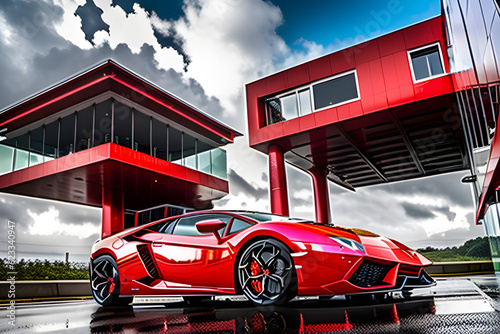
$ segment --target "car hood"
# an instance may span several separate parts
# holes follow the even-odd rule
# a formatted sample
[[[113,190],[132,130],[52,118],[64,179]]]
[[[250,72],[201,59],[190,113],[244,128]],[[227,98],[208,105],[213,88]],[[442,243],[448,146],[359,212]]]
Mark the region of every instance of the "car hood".
[[[339,226],[329,225],[315,223],[303,222],[308,225],[309,225],[314,229],[316,233],[320,233],[324,235],[334,235],[352,239],[359,242],[364,246],[366,255],[369,257],[390,261],[396,261],[410,265],[423,266],[427,266],[432,264],[432,262],[411,248],[397,241],[366,230],[354,228],[347,228]]]

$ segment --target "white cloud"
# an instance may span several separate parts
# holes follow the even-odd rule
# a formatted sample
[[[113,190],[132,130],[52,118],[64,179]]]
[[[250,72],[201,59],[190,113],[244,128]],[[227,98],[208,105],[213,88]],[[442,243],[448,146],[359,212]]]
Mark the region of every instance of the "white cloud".
[[[57,0],[55,3],[59,5],[64,9],[64,13],[61,22],[55,24],[55,28],[58,34],[60,35],[68,41],[79,47],[80,49],[87,50],[92,48],[92,44],[86,40],[85,35],[82,29],[82,25],[81,18],[74,14],[78,7],[85,4],[86,0]]]
[[[41,213],[32,212],[29,208],[27,211],[28,215],[33,219],[33,223],[28,226],[28,233],[32,235],[40,235],[44,236],[53,235],[67,235],[76,237],[83,239],[88,237],[96,233],[99,233],[97,226],[89,222],[83,222],[79,224],[66,224],[60,221],[59,216],[59,212],[55,207],[51,206],[48,210]]]
[[[283,19],[280,9],[270,3],[257,0],[227,0],[213,1],[203,0],[199,1],[187,0],[184,7],[186,16],[174,23],[176,33],[184,42],[184,50],[189,56],[191,62],[188,68],[187,74],[201,83],[207,94],[218,97],[228,113],[233,114],[237,112],[244,116],[244,110],[234,110],[234,99],[242,97],[243,85],[263,74],[274,71],[274,63],[283,58],[289,51],[284,41],[276,34],[275,29],[282,24]]]

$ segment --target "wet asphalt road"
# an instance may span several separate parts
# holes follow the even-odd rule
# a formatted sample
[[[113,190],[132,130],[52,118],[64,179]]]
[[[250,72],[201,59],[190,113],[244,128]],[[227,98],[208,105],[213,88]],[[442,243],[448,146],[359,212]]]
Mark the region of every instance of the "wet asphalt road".
[[[2,305],[3,318],[0,324],[0,332],[21,333],[225,333],[429,333],[500,333],[500,297],[499,280],[494,276],[439,280],[435,288],[417,290],[410,299],[398,299],[372,300],[368,298],[350,301],[341,296],[328,300],[309,299],[295,300],[281,307],[257,307],[241,298],[231,301],[221,297],[194,305],[189,305],[177,299],[144,298],[136,300],[133,306],[118,308],[102,308],[92,300],[15,304],[15,327],[10,324],[8,305]],[[161,304],[152,304],[155,300]]]

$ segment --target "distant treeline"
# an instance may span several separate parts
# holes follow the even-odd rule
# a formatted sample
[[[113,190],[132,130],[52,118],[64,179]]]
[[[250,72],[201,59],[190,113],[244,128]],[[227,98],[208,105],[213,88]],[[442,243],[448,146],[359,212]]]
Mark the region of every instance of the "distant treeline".
[[[26,260],[22,259],[13,263],[12,263],[7,259],[0,259],[0,281],[6,280],[12,276],[14,276],[16,280],[60,280],[83,279],[89,279],[89,264],[86,262],[72,262],[41,260]],[[15,275],[8,275],[9,272],[15,272]]]
[[[467,241],[462,245],[458,247],[434,248],[429,246],[425,248],[417,249],[417,251],[433,262],[442,262],[465,261],[472,261],[491,260],[491,254],[488,237],[477,237],[476,239],[472,239]]]

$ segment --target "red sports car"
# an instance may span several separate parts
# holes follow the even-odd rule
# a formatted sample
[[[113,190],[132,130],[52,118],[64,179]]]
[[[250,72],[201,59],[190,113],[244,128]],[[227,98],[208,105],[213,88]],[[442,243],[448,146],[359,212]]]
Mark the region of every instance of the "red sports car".
[[[431,264],[429,260],[399,242],[362,230],[345,228],[263,213],[242,211],[201,211],[165,219],[118,233],[95,243],[92,249],[90,272],[91,287],[95,300],[102,305],[112,305],[131,302],[133,295],[181,295],[186,298],[220,294],[243,294],[255,303],[262,304],[284,303],[297,295],[345,295],[402,291],[434,285],[434,281],[422,268]]]

